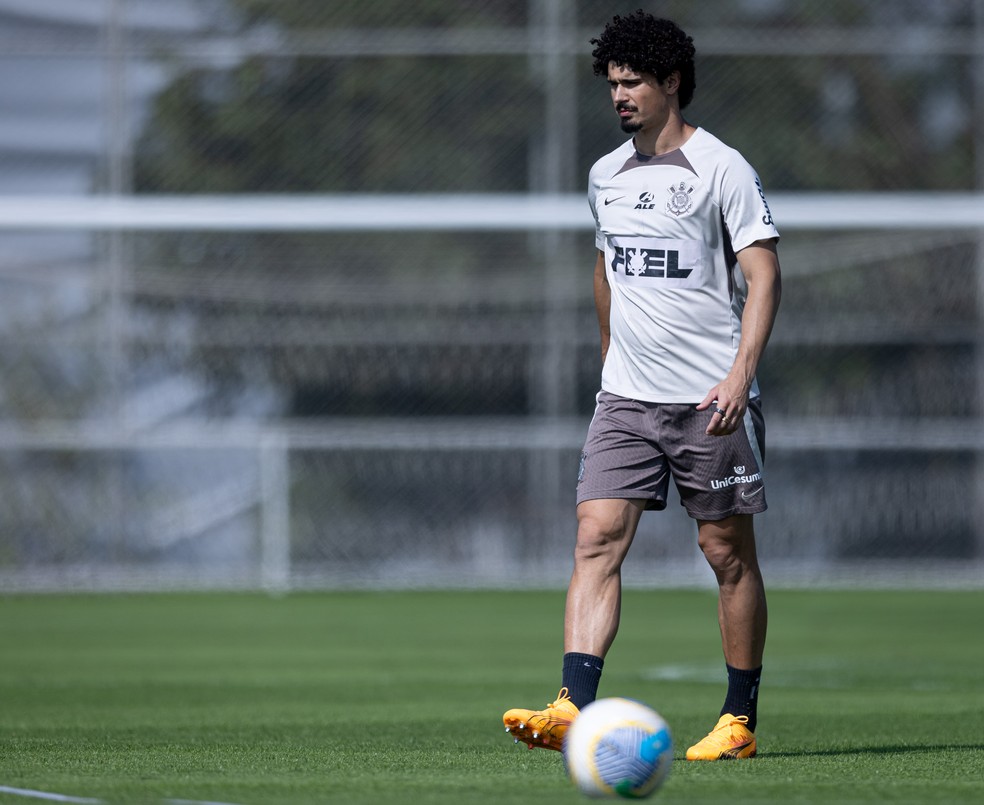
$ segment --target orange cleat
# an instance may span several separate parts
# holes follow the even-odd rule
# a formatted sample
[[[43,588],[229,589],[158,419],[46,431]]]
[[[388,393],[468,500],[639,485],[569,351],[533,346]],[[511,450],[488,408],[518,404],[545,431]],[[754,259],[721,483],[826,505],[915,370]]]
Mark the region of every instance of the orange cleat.
[[[507,732],[514,737],[516,743],[522,742],[527,744],[530,750],[536,747],[562,751],[563,741],[568,727],[579,714],[579,710],[570,699],[567,688],[561,688],[556,701],[547,705],[546,709],[537,711],[518,708],[507,711],[502,718]]]
[[[687,750],[686,756],[687,760],[720,760],[750,758],[756,755],[756,736],[747,728],[748,716],[735,716],[729,713],[721,716],[714,729],[703,739]]]

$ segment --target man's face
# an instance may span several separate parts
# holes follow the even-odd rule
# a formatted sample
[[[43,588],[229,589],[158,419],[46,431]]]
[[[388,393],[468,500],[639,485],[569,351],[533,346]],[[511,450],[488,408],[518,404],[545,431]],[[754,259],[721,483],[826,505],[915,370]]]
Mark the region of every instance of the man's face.
[[[611,62],[608,69],[608,78],[613,102],[623,130],[627,133],[634,133],[647,128],[662,128],[668,118],[670,107],[670,98],[665,85],[661,85],[653,74],[636,72],[625,66]],[[671,82],[668,78],[666,85]]]

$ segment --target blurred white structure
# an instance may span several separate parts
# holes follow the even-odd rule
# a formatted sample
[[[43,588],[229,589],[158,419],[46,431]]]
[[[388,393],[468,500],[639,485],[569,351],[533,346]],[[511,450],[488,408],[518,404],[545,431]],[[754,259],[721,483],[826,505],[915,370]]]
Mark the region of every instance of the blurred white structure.
[[[529,0],[527,28],[390,29],[237,30],[226,3],[200,0],[0,0],[0,452],[0,591],[236,587],[280,590],[319,585],[563,585],[573,524],[571,477],[587,422],[574,399],[589,399],[596,338],[585,274],[571,267],[590,253],[590,217],[582,194],[569,192],[576,165],[577,88],[566,78],[592,32],[572,28],[561,0]],[[816,401],[783,398],[769,411],[770,509],[761,526],[763,563],[778,583],[980,585],[984,554],[984,432],[977,400],[984,399],[984,262],[978,242],[984,229],[984,201],[979,193],[771,193],[769,198],[781,230],[788,299],[768,357],[783,366],[816,358]],[[538,113],[553,123],[530,140],[528,194],[132,196],[133,149],[157,96],[182,69],[234,67],[250,54],[315,59],[503,56],[536,64],[550,88]],[[704,55],[883,56],[897,61],[958,55],[984,65],[984,39],[959,21],[972,5],[954,2],[927,5],[925,26],[874,25],[855,32],[795,26],[778,38],[751,23],[780,2],[729,4],[750,17],[746,33],[707,27],[698,37]],[[664,516],[645,520],[627,572],[632,583],[709,584],[686,517],[674,503]],[[291,384],[277,376],[292,359],[313,376],[327,375],[340,385],[394,385],[384,413],[290,416]],[[400,390],[426,388],[436,378],[448,385],[516,386],[527,395],[525,416],[467,415],[400,409]],[[245,271],[241,257],[269,237],[288,254],[295,234],[315,243],[321,266],[272,265],[266,277]],[[852,76],[840,74],[826,88],[832,142],[855,126]],[[953,87],[941,87],[933,140],[940,147],[967,122]],[[493,272],[468,274],[455,249],[457,235],[477,238],[499,259]],[[847,401],[823,399],[826,371],[870,372],[873,364],[883,375],[857,378]],[[231,406],[216,403],[214,360],[245,376]],[[195,237],[213,234],[225,251],[187,267],[180,252],[212,248]],[[857,288],[857,305],[842,311],[843,288]],[[800,292],[819,299],[816,309],[796,305]],[[978,101],[984,109],[984,70],[977,69]],[[166,262],[158,237],[180,254]],[[829,414],[842,401],[851,414]]]

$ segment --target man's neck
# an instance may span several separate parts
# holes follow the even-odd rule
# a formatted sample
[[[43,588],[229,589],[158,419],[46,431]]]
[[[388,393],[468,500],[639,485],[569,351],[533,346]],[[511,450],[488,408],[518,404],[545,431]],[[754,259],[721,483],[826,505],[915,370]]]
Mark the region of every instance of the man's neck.
[[[696,128],[688,123],[681,117],[673,116],[659,130],[642,130],[636,133],[633,139],[636,150],[643,155],[652,156],[658,156],[666,154],[679,148],[695,133]]]

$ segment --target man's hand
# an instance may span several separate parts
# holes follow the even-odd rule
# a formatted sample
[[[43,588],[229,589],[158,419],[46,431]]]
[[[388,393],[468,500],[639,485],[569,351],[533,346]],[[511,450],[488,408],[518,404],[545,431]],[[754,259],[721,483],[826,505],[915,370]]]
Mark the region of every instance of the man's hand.
[[[724,436],[733,433],[740,427],[747,409],[748,396],[758,363],[773,327],[781,294],[781,280],[775,238],[756,242],[738,252],[737,259],[748,286],[748,294],[742,317],[742,334],[735,360],[726,378],[710,390],[702,402],[697,406],[697,410],[711,410],[712,414],[706,431],[707,435]]]
[[[711,415],[705,433],[714,436],[722,436],[729,435],[734,432],[740,427],[747,409],[748,397],[748,389],[739,383],[734,383],[727,378],[708,392],[703,401],[696,406],[698,411],[711,410]]]

